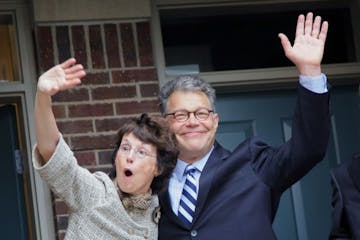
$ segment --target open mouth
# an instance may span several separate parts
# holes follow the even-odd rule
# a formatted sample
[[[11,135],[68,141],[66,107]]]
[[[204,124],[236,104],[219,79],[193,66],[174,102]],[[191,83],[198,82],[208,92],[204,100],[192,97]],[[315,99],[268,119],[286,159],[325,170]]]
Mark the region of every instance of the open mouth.
[[[129,177],[133,175],[132,171],[128,169],[127,168],[124,172],[125,176]]]

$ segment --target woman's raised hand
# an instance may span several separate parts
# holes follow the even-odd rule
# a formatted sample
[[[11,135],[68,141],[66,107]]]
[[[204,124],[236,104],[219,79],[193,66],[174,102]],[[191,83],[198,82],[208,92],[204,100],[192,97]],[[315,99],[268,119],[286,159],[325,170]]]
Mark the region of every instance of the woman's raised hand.
[[[45,93],[51,96],[62,90],[66,89],[71,88],[81,83],[81,78],[83,78],[86,74],[81,64],[75,64],[76,62],[75,58],[70,58],[62,63],[53,67],[44,73],[39,77],[38,86],[38,91]]]

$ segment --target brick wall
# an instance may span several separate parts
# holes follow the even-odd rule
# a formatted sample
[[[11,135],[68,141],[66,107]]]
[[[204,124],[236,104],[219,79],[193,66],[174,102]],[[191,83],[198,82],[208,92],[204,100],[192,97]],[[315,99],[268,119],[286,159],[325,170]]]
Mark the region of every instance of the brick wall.
[[[84,65],[87,75],[80,86],[59,93],[53,97],[53,108],[59,128],[67,142],[74,151],[80,165],[92,171],[98,170],[108,172],[111,167],[110,155],[114,146],[116,131],[126,118],[138,115],[142,112],[157,112],[158,81],[153,59],[149,22],[145,20],[136,20],[126,22],[122,21],[116,22],[92,23],[40,24],[35,27],[38,62],[40,74],[56,64],[60,63],[70,57],[75,57],[79,63]],[[68,216],[68,209],[64,203],[54,195],[53,205],[58,239],[63,239],[66,231]]]

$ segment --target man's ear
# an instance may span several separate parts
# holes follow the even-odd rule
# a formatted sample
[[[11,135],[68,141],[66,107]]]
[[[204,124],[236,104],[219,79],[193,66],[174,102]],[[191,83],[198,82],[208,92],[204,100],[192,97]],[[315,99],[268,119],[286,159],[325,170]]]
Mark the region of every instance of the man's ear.
[[[219,114],[218,113],[214,113],[215,129],[216,128],[217,129],[218,128],[219,118]]]

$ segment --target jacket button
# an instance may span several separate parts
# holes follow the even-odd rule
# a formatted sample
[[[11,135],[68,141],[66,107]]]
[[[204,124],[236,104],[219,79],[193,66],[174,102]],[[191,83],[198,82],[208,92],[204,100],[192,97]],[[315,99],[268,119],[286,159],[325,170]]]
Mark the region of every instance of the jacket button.
[[[192,230],[191,232],[191,236],[194,237],[196,237],[198,233],[196,230]]]

